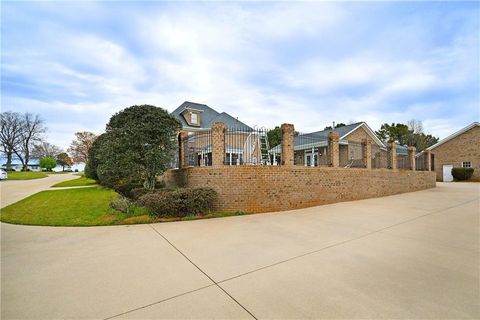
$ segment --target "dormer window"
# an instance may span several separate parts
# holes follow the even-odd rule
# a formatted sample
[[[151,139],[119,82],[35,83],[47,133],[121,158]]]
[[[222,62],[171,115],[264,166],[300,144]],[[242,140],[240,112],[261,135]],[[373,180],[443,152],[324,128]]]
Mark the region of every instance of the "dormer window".
[[[195,113],[191,113],[191,123],[194,124],[198,124],[198,115]]]
[[[202,110],[193,109],[189,108],[186,108],[181,114],[186,122],[188,126],[200,127],[202,122],[201,117]]]

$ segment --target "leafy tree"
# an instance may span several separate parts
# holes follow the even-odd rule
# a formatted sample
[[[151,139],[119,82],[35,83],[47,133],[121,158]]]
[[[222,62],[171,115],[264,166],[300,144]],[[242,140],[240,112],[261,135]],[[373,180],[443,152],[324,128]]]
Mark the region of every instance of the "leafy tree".
[[[62,171],[66,170],[65,169],[65,165],[69,167],[73,165],[73,161],[72,160],[68,154],[64,152],[62,152],[56,156],[56,161],[58,165],[62,166]]]
[[[56,167],[57,163],[55,159],[52,157],[48,156],[41,159],[40,160],[40,167],[46,169],[46,171],[52,171],[52,169]]]
[[[31,153],[31,157],[35,159],[40,159],[49,156],[53,158],[57,155],[63,152],[61,148],[55,145],[51,144],[47,142],[41,142],[39,143],[34,145]]]
[[[171,156],[177,145],[176,135],[181,128],[180,122],[165,110],[149,105],[136,105],[127,108],[111,117],[106,127],[106,133],[102,135],[100,142],[94,147],[93,152],[95,159],[86,163],[92,166],[91,170],[95,167],[99,182],[104,185],[113,188],[124,195],[128,195],[131,189],[143,185],[146,189],[153,190],[155,187],[157,176],[165,171],[171,160]]]
[[[384,123],[379,131],[376,131],[377,136],[382,140],[386,142],[395,142],[404,145],[415,146],[418,151],[423,150],[438,142],[439,138],[431,135],[423,133],[423,125],[421,121],[413,119],[413,120],[408,121],[408,125],[397,123],[398,124],[392,123],[391,125]]]
[[[7,171],[11,169],[12,157],[16,149],[18,149],[21,141],[21,130],[23,125],[23,121],[22,117],[19,113],[8,111],[0,113],[0,141],[3,151],[7,158],[6,167]]]
[[[277,126],[273,129],[268,131],[267,133],[267,137],[269,144],[270,148],[277,146],[277,145],[281,144],[282,139],[282,135],[281,128],[278,126]]]
[[[88,178],[93,179],[97,181],[99,180],[97,172],[98,167],[99,163],[99,152],[101,147],[104,143],[104,141],[109,137],[104,133],[97,137],[93,142],[88,151],[88,155],[86,164],[84,169],[85,175]]]
[[[344,123],[339,123],[335,125],[335,128],[338,128],[346,126]],[[331,130],[333,129],[332,126],[327,126],[323,129],[326,130]]]
[[[75,133],[75,137],[67,151],[72,155],[72,160],[76,163],[88,163],[88,152],[93,143],[97,137],[94,133],[85,131]]]
[[[390,142],[395,142],[403,145],[407,144],[410,133],[408,126],[404,124],[398,123],[397,124],[393,123],[390,126],[387,122],[381,125],[380,131],[376,131],[377,136],[383,141]]]

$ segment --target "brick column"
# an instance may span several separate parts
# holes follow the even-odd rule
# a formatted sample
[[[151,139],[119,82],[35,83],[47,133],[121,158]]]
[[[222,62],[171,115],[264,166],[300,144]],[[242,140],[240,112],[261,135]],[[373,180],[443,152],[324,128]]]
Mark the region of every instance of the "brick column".
[[[333,131],[328,134],[328,157],[329,165],[333,167],[339,167],[339,137],[337,133]]]
[[[226,124],[219,122],[217,122],[212,125],[212,166],[220,166],[224,165],[225,155],[225,134]]]
[[[367,169],[371,169],[372,167],[372,147],[371,149],[372,143],[370,139],[364,139],[363,142],[364,154],[363,152],[365,166]]]
[[[184,142],[185,138],[188,136],[187,132],[183,132],[183,131],[179,133],[178,138],[178,147],[179,145],[178,154],[178,161],[179,168],[183,168],[187,166],[186,163],[185,159],[186,155],[186,146]]]
[[[415,171],[416,169],[416,164],[415,160],[416,148],[412,146],[408,147],[408,153],[409,169]]]
[[[424,152],[425,160],[424,158],[426,169],[427,171],[431,171],[431,151],[429,150],[425,150]]]
[[[281,165],[294,165],[294,142],[295,136],[294,138],[295,132],[293,124],[282,124],[281,127],[282,136],[281,151]]]
[[[390,142],[389,144],[388,142],[388,168],[390,169],[397,170],[397,162],[396,145],[394,142]]]

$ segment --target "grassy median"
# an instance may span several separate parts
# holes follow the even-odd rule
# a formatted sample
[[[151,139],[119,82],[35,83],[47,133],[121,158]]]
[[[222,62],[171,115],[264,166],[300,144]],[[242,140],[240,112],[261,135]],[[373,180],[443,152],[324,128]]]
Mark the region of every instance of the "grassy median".
[[[110,200],[119,195],[113,191],[100,187],[93,187],[91,188],[84,188],[48,191],[42,191],[18,202],[6,207],[1,210],[0,219],[3,222],[18,224],[33,225],[56,226],[88,226],[137,223],[145,223],[153,221],[153,218],[140,211],[139,216],[128,215],[114,210],[109,207]]]
[[[28,180],[44,178],[48,176],[49,175],[45,172],[24,171],[19,171],[17,172],[8,172],[8,180]]]
[[[95,180],[84,177],[82,177],[72,180],[70,180],[58,183],[52,186],[53,187],[67,187],[86,186],[95,185],[96,183],[96,181]]]
[[[242,212],[227,213],[225,212],[212,212],[202,215],[191,215],[184,217],[174,217],[166,218],[150,215],[146,209],[137,207],[129,214],[123,213],[110,208],[109,204],[111,200],[119,196],[115,191],[98,186],[94,186],[89,188],[83,188],[43,191],[22,200],[0,210],[0,221],[8,223],[26,225],[53,226],[95,226],[137,224],[160,222],[168,222],[225,217],[246,214]]]

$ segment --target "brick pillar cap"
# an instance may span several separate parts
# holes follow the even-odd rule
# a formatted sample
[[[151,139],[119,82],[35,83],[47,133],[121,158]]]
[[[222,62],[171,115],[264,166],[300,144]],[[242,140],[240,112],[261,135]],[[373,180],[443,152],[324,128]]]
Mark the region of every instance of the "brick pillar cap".
[[[293,124],[283,123],[281,126],[282,130],[284,128],[291,128],[289,127],[293,128],[295,126]]]
[[[328,138],[333,139],[339,139],[339,136],[337,132],[333,131],[331,131],[330,133],[329,131]]]
[[[222,127],[226,127],[226,124],[222,122],[215,122],[214,124],[213,122],[212,128],[217,127],[217,128]]]
[[[396,143],[394,142],[389,142],[388,145],[391,146],[396,146]]]
[[[408,151],[412,151],[415,152],[416,151],[416,147],[412,146],[409,146],[408,149]]]

